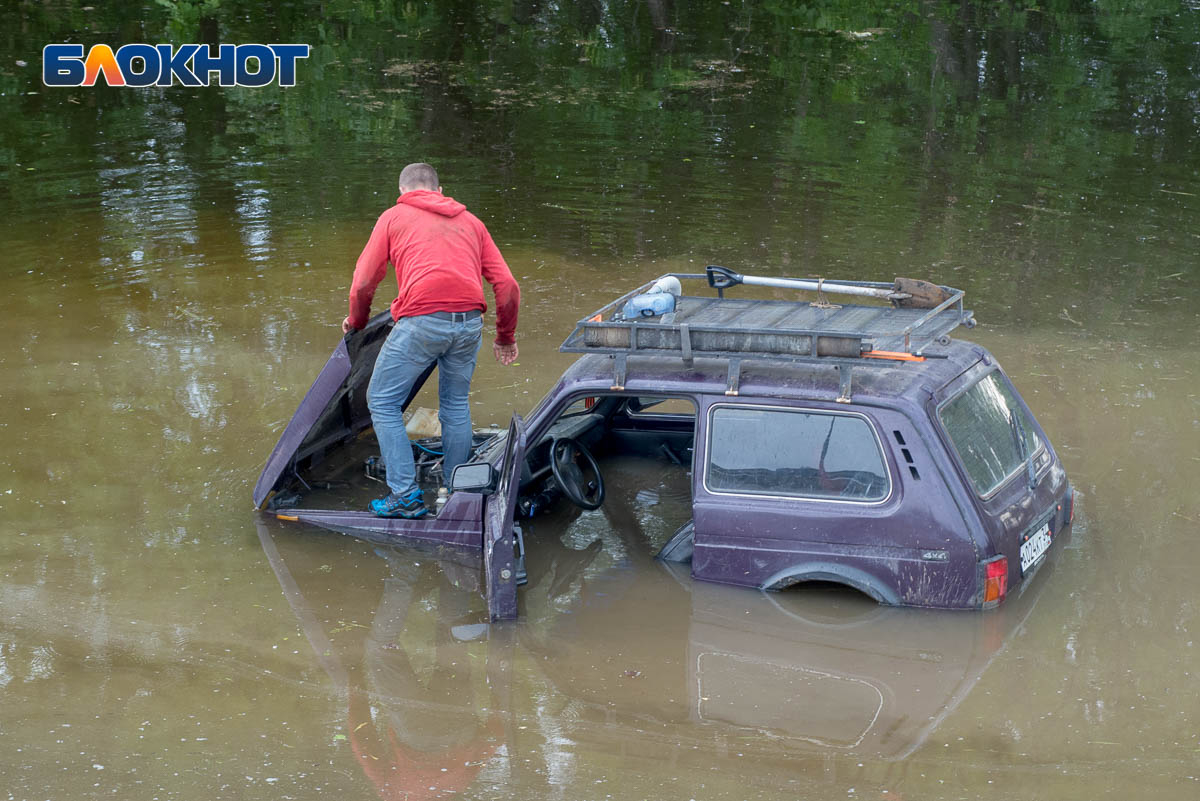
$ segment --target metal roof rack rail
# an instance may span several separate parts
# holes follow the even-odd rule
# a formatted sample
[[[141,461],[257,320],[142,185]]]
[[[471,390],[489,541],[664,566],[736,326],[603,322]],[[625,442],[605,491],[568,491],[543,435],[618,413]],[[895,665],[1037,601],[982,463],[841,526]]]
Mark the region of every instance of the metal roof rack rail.
[[[974,313],[963,308],[964,291],[913,279],[899,278],[893,283],[747,276],[710,264],[704,273],[668,273],[625,294],[580,321],[559,348],[561,352],[610,354],[614,359],[614,390],[624,390],[628,356],[678,356],[689,367],[697,356],[729,360],[728,395],[738,394],[742,361],[763,360],[836,366],[840,374],[839,402],[850,403],[851,367],[890,368],[929,357],[923,351],[933,343],[948,344],[950,332],[959,326],[975,327]],[[816,292],[816,301],[734,298],[726,297],[726,291],[738,285],[761,286]],[[827,293],[887,300],[890,305],[832,304],[825,299]],[[675,295],[672,310],[656,315],[658,303],[630,302],[661,291]],[[716,294],[702,296],[682,294],[683,283],[705,282]]]

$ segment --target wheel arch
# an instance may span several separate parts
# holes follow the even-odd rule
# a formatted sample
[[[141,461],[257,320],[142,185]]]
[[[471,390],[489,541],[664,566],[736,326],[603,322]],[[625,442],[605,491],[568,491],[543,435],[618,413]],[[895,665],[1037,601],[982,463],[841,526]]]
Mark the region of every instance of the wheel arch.
[[[776,591],[809,581],[822,581],[846,585],[868,596],[880,604],[895,606],[903,603],[898,593],[874,576],[859,568],[830,562],[810,562],[789,567],[775,574],[762,583],[761,590]]]

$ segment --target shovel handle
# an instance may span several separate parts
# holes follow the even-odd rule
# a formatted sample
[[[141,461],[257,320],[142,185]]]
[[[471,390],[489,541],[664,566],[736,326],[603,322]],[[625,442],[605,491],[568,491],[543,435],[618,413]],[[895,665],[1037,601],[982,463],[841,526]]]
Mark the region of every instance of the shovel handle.
[[[708,265],[705,269],[709,287],[721,290],[743,283],[743,276],[727,268],[715,265]]]

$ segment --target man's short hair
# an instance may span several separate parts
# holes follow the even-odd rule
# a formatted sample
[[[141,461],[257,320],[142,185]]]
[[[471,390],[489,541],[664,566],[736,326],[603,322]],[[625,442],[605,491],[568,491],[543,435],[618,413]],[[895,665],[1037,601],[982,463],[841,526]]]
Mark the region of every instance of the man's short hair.
[[[413,163],[406,166],[399,175],[399,186],[408,189],[418,189],[437,190],[440,185],[436,170],[430,165],[426,163]]]

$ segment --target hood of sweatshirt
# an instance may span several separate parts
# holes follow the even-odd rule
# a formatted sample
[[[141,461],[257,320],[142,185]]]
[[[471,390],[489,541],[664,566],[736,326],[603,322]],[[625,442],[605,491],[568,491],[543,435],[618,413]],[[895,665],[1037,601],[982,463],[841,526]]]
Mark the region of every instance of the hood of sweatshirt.
[[[414,190],[405,193],[398,198],[398,203],[414,207],[449,217],[454,217],[466,209],[465,205],[436,191],[428,190]]]

